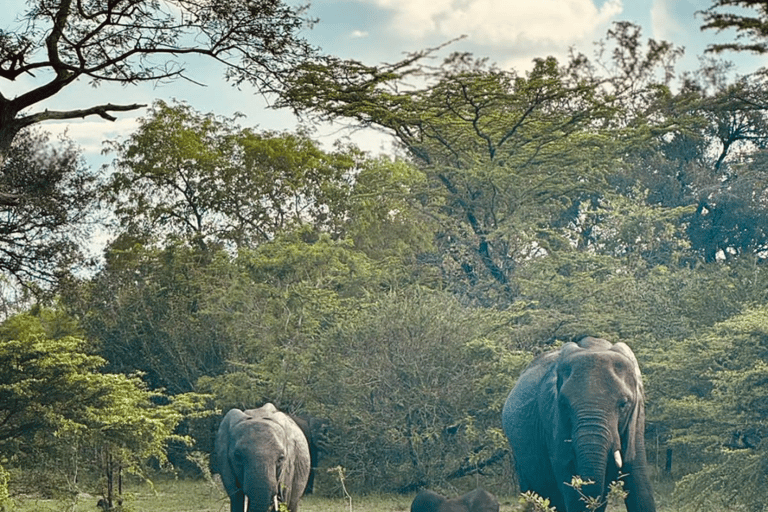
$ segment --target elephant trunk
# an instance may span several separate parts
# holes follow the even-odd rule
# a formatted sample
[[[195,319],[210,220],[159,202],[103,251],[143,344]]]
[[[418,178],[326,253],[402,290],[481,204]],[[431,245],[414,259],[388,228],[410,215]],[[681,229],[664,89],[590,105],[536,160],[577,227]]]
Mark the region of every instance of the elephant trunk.
[[[274,509],[274,502],[276,499],[276,494],[266,487],[261,487],[246,494],[248,502],[247,512],[267,512]]]
[[[576,474],[584,481],[588,480],[595,483],[582,486],[581,491],[585,496],[602,500],[604,491],[606,487],[606,472],[610,457],[618,468],[622,465],[621,455],[618,449],[620,445],[617,444],[618,430],[614,431],[608,426],[612,423],[601,417],[581,418],[574,433],[573,440],[576,459]],[[577,494],[576,499],[580,498]]]
[[[250,474],[244,486],[244,492],[248,500],[248,506],[245,512],[267,512],[273,510],[277,510],[274,504],[277,497],[277,485],[274,476],[268,475],[266,471],[255,471]]]

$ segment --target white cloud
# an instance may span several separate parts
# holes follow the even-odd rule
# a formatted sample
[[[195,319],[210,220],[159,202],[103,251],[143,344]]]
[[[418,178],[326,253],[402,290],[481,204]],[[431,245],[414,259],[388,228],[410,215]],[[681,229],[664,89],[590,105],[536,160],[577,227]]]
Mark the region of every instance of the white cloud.
[[[350,34],[350,38],[353,39],[363,38],[368,37],[369,33],[365,31],[359,30],[353,30]]]
[[[675,0],[673,3],[666,0],[654,0],[651,6],[651,24],[653,37],[660,40],[673,41],[677,44],[685,43],[691,39],[691,29],[698,31],[698,27],[697,20],[694,15],[696,10],[701,9],[707,6],[697,6],[687,1]]]
[[[39,125],[41,129],[50,133],[54,136],[63,133],[79,145],[88,161],[93,164],[104,163],[115,156],[101,156],[104,141],[109,140],[123,139],[135,131],[138,126],[138,114],[133,115],[122,113],[123,117],[119,117],[116,121],[112,122],[97,118],[89,118],[81,120],[46,122]]]
[[[450,39],[466,33],[472,42],[485,45],[516,45],[537,46],[567,45],[591,39],[596,32],[601,32],[603,26],[621,13],[623,9],[622,0],[608,0],[599,8],[590,0],[364,0],[374,2],[377,6],[390,10],[393,14],[394,29],[404,36],[411,38],[422,38],[435,35]]]

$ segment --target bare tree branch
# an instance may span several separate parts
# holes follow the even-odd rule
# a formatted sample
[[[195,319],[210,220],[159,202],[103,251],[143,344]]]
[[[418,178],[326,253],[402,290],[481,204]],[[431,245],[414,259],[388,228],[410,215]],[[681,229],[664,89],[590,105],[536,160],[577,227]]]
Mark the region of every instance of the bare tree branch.
[[[117,105],[109,103],[110,104],[96,106],[85,109],[72,110],[68,111],[54,111],[48,110],[20,118],[20,121],[25,121],[27,125],[33,124],[48,120],[61,120],[83,118],[94,115],[97,115],[102,118],[109,121],[116,121],[117,118],[108,112],[120,112],[136,110],[148,106],[144,104]]]

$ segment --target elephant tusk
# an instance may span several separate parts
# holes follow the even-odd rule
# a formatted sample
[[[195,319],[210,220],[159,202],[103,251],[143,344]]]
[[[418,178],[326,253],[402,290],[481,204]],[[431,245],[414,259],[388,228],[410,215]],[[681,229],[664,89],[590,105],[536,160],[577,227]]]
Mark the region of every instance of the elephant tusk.
[[[276,495],[274,496],[273,497],[274,512],[279,512],[279,507],[277,495]]]
[[[622,459],[621,454],[619,450],[614,451],[614,459],[618,469],[621,469],[622,465]]]

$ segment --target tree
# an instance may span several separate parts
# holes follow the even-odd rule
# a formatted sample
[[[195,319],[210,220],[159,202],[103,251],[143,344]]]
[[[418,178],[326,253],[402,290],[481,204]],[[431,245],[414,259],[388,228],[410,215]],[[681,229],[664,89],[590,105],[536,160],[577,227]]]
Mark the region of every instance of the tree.
[[[76,266],[85,263],[82,248],[95,214],[98,178],[84,166],[79,150],[65,137],[57,144],[51,142],[47,134],[27,128],[18,136],[11,147],[0,174],[0,188],[24,199],[12,205],[0,203],[0,271],[20,285],[36,292],[49,291]]]
[[[325,334],[328,362],[325,377],[329,380],[322,389],[321,402],[333,428],[345,441],[335,446],[332,454],[349,473],[349,484],[353,489],[383,492],[412,492],[420,487],[435,487],[458,482],[464,476],[482,474],[486,482],[503,472],[502,467],[494,464],[506,454],[507,444],[499,427],[501,407],[518,374],[531,359],[527,354],[508,352],[504,347],[513,315],[463,306],[450,293],[431,291],[416,286],[383,295],[372,305],[358,310]],[[498,480],[498,485],[509,485],[508,474]]]
[[[767,98],[765,92],[765,78],[759,74],[729,80],[727,64],[714,60],[706,60],[696,72],[684,74],[681,91],[660,95],[648,111],[650,115],[669,120],[666,128],[654,135],[652,146],[631,156],[632,164],[625,175],[617,177],[616,183],[623,181],[628,185],[619,188],[622,194],[631,194],[633,189],[648,189],[648,204],[666,207],[684,207],[691,210],[681,218],[695,257],[710,261],[746,253],[760,254],[767,243],[764,230],[766,177],[761,164],[768,139]]]
[[[344,210],[343,206],[360,152],[352,148],[340,148],[332,152],[323,151],[303,133],[260,133],[238,126],[234,119],[199,113],[185,104],[169,105],[158,100],[136,130],[125,142],[111,144],[116,154],[115,171],[104,188],[104,196],[113,207],[122,231],[139,237],[151,233],[155,242],[184,241],[204,249],[223,245],[229,249],[255,246],[294,226],[309,223],[322,231],[337,232]]]
[[[321,407],[323,391],[336,386],[335,380],[323,377],[337,372],[339,362],[329,355],[328,332],[354,312],[372,302],[391,281],[388,265],[382,268],[346,240],[334,240],[326,234],[318,236],[309,229],[300,229],[293,232],[282,233],[277,238],[254,249],[242,250],[232,265],[232,275],[222,292],[209,298],[208,310],[216,314],[217,324],[234,340],[225,374],[209,376],[201,389],[215,390],[215,395],[227,406],[249,407],[267,401],[292,409],[305,405],[311,408]]]
[[[732,29],[736,30],[736,42],[712,44],[708,46],[707,51],[718,53],[726,51],[748,51],[760,54],[768,53],[768,0],[713,0],[712,5],[699,13],[703,15],[704,23],[701,30],[715,30],[720,31]],[[753,15],[750,11],[757,11]],[[748,42],[739,42],[747,39]]]
[[[105,360],[89,352],[76,322],[58,310],[37,308],[13,317],[0,324],[0,427],[0,449],[4,464],[28,467],[42,454],[54,452],[57,447],[105,449],[129,471],[141,472],[143,462],[152,456],[165,461],[165,446],[170,439],[182,439],[175,434],[176,427],[186,415],[202,408],[202,396],[186,395],[170,398],[159,392],[149,391],[138,376],[101,373]]]
[[[424,210],[424,202],[428,200],[425,190],[426,176],[419,168],[404,159],[391,159],[387,157],[367,158],[360,165],[360,171],[356,174],[348,202],[343,231],[346,239],[351,240],[355,249],[362,252],[375,262],[377,268],[387,267],[385,273],[392,283],[410,282],[417,276],[431,280],[436,278],[437,267],[431,261],[435,256],[434,236],[439,225],[429,213]]]
[[[96,352],[106,360],[105,369],[109,372],[131,374],[139,371],[152,389],[164,389],[173,395],[195,390],[197,379],[202,375],[215,375],[223,371],[227,360],[232,356],[232,340],[227,334],[226,324],[211,312],[211,302],[218,301],[234,278],[228,256],[220,251],[205,252],[179,244],[171,244],[161,249],[146,246],[139,240],[125,235],[117,238],[108,248],[105,255],[106,264],[97,274],[67,291],[64,297],[68,310],[81,319],[83,329],[94,343]]]
[[[667,43],[653,43],[645,50],[632,26],[623,23],[612,32],[618,50],[611,55],[618,62],[616,75],[603,78],[583,55],[576,55],[563,66],[553,58],[537,59],[532,70],[524,74],[503,70],[465,54],[452,54],[437,69],[421,63],[433,50],[418,52],[397,63],[376,67],[353,61],[329,60],[302,65],[281,101],[301,114],[333,120],[342,117],[392,133],[427,178],[421,193],[426,200],[422,208],[440,224],[436,238],[445,275],[467,293],[486,302],[507,303],[517,295],[513,278],[519,263],[564,241],[545,227],[558,218],[565,226],[579,218],[581,203],[600,197],[606,175],[622,172],[627,137],[646,134],[631,123],[640,117],[629,108],[639,109],[640,100],[655,93],[658,67],[663,71],[660,81],[670,78],[667,66],[678,51]]]
[[[15,137],[24,128],[50,119],[72,119],[95,115],[114,121],[114,112],[138,109],[144,105],[108,103],[61,111],[44,109],[34,112],[29,109],[79,81],[88,80],[93,86],[112,81],[128,85],[143,82],[165,82],[181,79],[195,81],[194,75],[186,67],[185,58],[202,55],[225,65],[225,78],[237,85],[248,81],[264,93],[281,89],[284,72],[313,52],[298,33],[306,23],[301,11],[278,0],[197,1],[191,0],[156,1],[134,0],[99,1],[95,0],[27,0],[27,11],[21,15],[17,27],[0,29],[0,78],[11,82],[24,75],[41,78],[29,90],[10,99],[0,93],[0,166]],[[16,197],[7,195],[0,198],[8,203]]]
[[[676,492],[684,502],[700,506],[705,503],[712,503],[716,506],[742,506],[748,510],[762,510],[767,495],[763,483],[768,474],[765,439],[768,414],[768,395],[765,390],[768,379],[768,324],[767,320],[768,308],[759,306],[749,307],[682,342],[660,348],[654,355],[651,373],[661,389],[655,393],[659,412],[671,428],[673,443],[678,446],[689,446],[700,465],[692,466],[696,469],[679,482]]]

